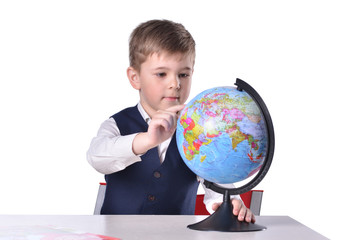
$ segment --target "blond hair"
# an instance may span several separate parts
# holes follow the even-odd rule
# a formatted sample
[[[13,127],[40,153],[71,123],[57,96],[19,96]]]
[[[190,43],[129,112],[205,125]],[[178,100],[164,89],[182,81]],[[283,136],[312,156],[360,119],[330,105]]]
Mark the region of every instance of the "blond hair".
[[[195,59],[195,41],[191,35],[182,24],[173,22],[168,20],[151,20],[141,24],[133,30],[129,40],[129,56],[130,66],[139,71],[142,63],[146,61],[147,57],[154,53],[160,53],[164,51],[172,54],[179,53],[186,55],[187,53]]]

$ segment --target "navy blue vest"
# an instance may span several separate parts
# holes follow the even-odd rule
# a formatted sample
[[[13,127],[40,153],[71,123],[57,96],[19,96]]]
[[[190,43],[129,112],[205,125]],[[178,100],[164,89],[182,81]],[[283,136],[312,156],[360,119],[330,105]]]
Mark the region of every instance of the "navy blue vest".
[[[133,164],[121,171],[111,174],[105,176],[107,184],[104,202],[101,210],[101,214],[157,214],[164,215],[169,214],[176,215],[180,214],[187,215],[193,215],[194,213],[197,190],[199,184],[195,175],[184,163],[178,151],[176,144],[176,139],[174,135],[168,148],[164,162],[160,163],[157,147],[150,150],[141,156],[142,161]],[[115,120],[122,136],[140,132],[146,132],[148,128],[147,124],[144,120],[136,107],[132,107],[123,110],[112,116]]]

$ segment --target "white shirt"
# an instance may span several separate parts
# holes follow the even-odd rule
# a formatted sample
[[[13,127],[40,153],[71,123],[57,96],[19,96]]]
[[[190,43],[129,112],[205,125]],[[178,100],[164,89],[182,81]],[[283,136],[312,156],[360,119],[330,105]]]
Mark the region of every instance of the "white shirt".
[[[102,123],[96,137],[92,139],[87,155],[88,162],[99,172],[103,174],[109,174],[123,170],[128,166],[137,162],[142,161],[141,155],[135,155],[132,150],[132,145],[134,138],[138,133],[127,135],[121,135],[114,118],[110,118]],[[218,202],[222,202],[223,196],[205,187],[202,178],[198,177],[198,179],[202,184],[205,191],[204,203],[208,211],[212,214],[212,204]],[[171,140],[171,138],[158,145],[158,151],[161,163],[164,161],[167,150]],[[140,103],[137,106],[144,120],[148,123],[152,120],[145,111]],[[233,188],[234,184],[223,184],[222,186]],[[236,197],[240,199],[237,195]]]

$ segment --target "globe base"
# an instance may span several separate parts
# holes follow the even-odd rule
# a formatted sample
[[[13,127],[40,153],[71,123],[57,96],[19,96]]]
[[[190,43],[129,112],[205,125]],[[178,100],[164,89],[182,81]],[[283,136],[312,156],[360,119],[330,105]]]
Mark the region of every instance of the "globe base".
[[[232,206],[229,193],[225,190],[223,203],[220,206],[214,213],[205,219],[197,223],[189,225],[187,227],[194,230],[207,231],[235,232],[241,232],[258,231],[265,230],[267,227],[253,223],[249,223],[244,221],[239,221],[236,216],[232,214]]]

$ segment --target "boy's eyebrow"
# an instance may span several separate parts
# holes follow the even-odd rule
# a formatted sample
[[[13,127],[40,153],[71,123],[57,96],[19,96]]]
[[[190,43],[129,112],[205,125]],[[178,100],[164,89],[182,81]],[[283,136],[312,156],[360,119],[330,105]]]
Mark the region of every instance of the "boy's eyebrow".
[[[153,70],[167,70],[170,68],[166,67],[158,67]],[[180,71],[185,70],[192,71],[192,68],[188,67],[185,67],[179,70],[182,70]]]

